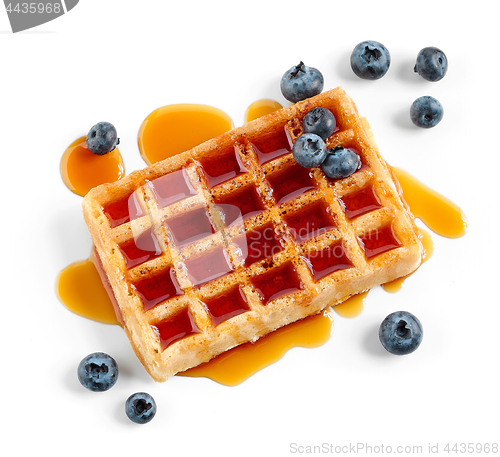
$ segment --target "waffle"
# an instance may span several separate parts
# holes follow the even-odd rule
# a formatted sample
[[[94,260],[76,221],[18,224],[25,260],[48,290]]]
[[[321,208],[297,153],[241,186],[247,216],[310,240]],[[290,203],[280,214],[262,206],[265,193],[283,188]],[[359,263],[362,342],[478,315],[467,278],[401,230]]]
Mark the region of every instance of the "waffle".
[[[282,326],[316,313],[373,287],[411,273],[420,265],[422,249],[412,216],[403,200],[396,180],[380,155],[367,121],[359,117],[355,105],[340,87],[255,120],[187,151],[129,175],[119,181],[92,189],[83,200],[83,210],[102,268],[114,293],[119,317],[135,352],[155,381],[163,381],[176,373],[198,365],[242,343],[251,342]],[[351,148],[361,156],[362,167],[350,177],[340,180],[331,180],[319,168],[305,169],[296,163],[290,151],[294,140],[302,133],[302,118],[311,109],[318,106],[330,109],[336,118],[338,128],[326,141],[328,147],[342,146]]]

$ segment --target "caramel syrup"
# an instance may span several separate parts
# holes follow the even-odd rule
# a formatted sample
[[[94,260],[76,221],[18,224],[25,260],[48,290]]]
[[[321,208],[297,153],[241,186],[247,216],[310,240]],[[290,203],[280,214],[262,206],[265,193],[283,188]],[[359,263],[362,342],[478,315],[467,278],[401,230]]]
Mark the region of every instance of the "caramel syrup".
[[[272,132],[258,139],[254,139],[250,144],[258,159],[260,165],[263,165],[268,162],[291,152],[292,148],[292,140],[288,132],[285,127],[284,127],[276,132]]]
[[[189,310],[190,309],[186,307],[173,317],[152,326],[153,330],[159,338],[161,346],[163,350],[171,344],[178,340],[193,334],[202,332],[196,325],[194,319]]]
[[[200,159],[200,162],[209,188],[210,188],[227,181],[248,171],[242,162],[236,149],[234,146],[230,146],[226,151],[220,149],[215,157]]]
[[[157,109],[147,116],[140,128],[138,138],[139,149],[142,157],[148,165],[150,165],[190,149],[206,141],[232,129],[234,125],[230,117],[225,113],[217,108],[205,105],[191,104],[177,104],[175,105],[168,105]]]
[[[255,343],[247,343],[224,353],[207,363],[180,374],[180,376],[207,377],[222,384],[230,386],[239,384],[263,368],[276,362],[292,347],[317,347],[329,340],[333,322],[333,314],[330,308],[319,314],[288,325],[260,339]],[[189,149],[204,141],[231,129],[233,125],[231,119],[222,111],[203,105],[172,105],[157,109],[147,117],[141,127],[138,140],[142,157],[149,165]],[[57,295],[67,308],[79,315],[104,323],[119,324],[113,306],[95,264],[95,258],[71,264],[60,273],[57,280]],[[402,170],[392,168],[402,186],[404,196],[416,217],[420,218],[431,230],[443,236],[452,237],[463,236],[467,226],[465,217],[458,207]],[[288,137],[284,132],[261,145],[253,145],[261,164],[286,153],[291,149]],[[333,308],[338,315],[349,318],[355,317],[362,312],[368,291],[355,296]],[[266,105],[266,100],[256,102],[247,109],[244,120],[249,121],[282,107],[276,102]],[[428,260],[432,252],[432,241],[428,233],[423,230],[424,260]],[[404,278],[383,285],[385,290],[399,290]],[[303,186],[298,189],[286,189],[281,192],[283,199],[295,191],[304,192]],[[81,173],[81,178],[94,173],[85,172],[82,168],[74,167],[77,173]],[[346,269],[350,266],[347,258],[343,264]],[[76,141],[70,147],[80,144],[84,138]],[[292,289],[300,289],[300,284],[294,283]],[[219,312],[225,317],[227,310],[223,309]],[[237,305],[234,312],[240,312]],[[360,214],[351,214],[354,218]]]
[[[374,186],[370,186],[353,194],[342,197],[339,201],[343,209],[348,220],[352,220],[362,215],[382,207],[373,187]]]
[[[258,294],[264,307],[271,301],[286,295],[288,295],[303,289],[303,286],[295,268],[289,261],[281,266],[272,269],[267,272],[255,277],[250,280]]]
[[[464,213],[458,206],[437,192],[431,189],[405,171],[396,167],[392,167],[392,171],[396,176],[403,190],[403,197],[410,207],[412,212],[415,217],[420,219],[427,227],[435,233],[441,236],[451,238],[458,238],[466,234],[467,226],[467,221]]]
[[[95,262],[97,261],[93,252],[89,259],[75,262],[64,269],[59,274],[56,281],[56,293],[59,299],[71,312],[91,320],[110,325],[119,324],[112,302],[104,285]]]
[[[355,295],[343,302],[333,307],[333,309],[336,313],[342,317],[347,318],[351,318],[356,317],[361,314],[364,308],[365,300],[367,296],[369,291],[367,291],[360,294]]]
[[[265,208],[257,192],[255,185],[253,184],[228,195],[219,197],[214,197],[214,202],[218,205],[220,210],[224,213],[225,217],[224,222],[226,226],[230,226],[233,222],[241,222],[242,218],[246,219],[254,216],[262,212]]]
[[[245,113],[244,118],[244,122],[249,122],[283,108],[281,104],[271,99],[260,99],[250,104]]]
[[[467,228],[467,220],[462,210],[455,204],[446,198],[422,183],[405,171],[395,167],[391,167],[401,186],[404,199],[409,205],[414,216],[422,221],[435,233],[442,236],[450,238],[457,238],[465,235]],[[419,227],[420,239],[424,249],[422,257],[422,263],[430,258],[434,250],[434,245],[430,233]],[[402,287],[404,282],[411,274],[382,285],[382,287],[386,292],[393,293],[398,292]]]
[[[282,251],[283,247],[275,228],[271,222],[258,228],[246,232],[244,236],[240,236],[232,241],[241,250],[244,261],[244,266],[248,267],[254,263],[270,257]]]
[[[395,237],[391,224],[384,227],[370,231],[363,236],[357,238],[364,251],[366,258],[370,259],[381,254],[397,248],[401,246],[401,243]]]
[[[70,190],[78,195],[83,196],[91,189],[101,184],[113,182],[124,177],[125,173],[124,164],[118,148],[101,156],[91,153],[86,144],[86,136],[76,139],[68,148],[67,148],[62,157],[60,165],[61,174],[63,181]]]
[[[319,200],[294,213],[286,215],[284,219],[295,240],[300,243],[336,227],[336,225],[328,211],[328,207],[325,201]]]
[[[310,190],[317,188],[318,184],[310,175],[310,171],[297,163],[277,172],[267,176],[267,180],[271,185],[273,189],[273,194],[276,204],[281,204],[294,198],[296,198]]]
[[[198,258],[190,258],[185,261],[186,270],[191,281],[195,286],[200,287],[208,282],[224,276],[229,273],[234,269],[228,260],[224,247],[219,245],[219,246],[204,252]]]
[[[155,306],[168,299],[173,297],[183,295],[184,293],[177,282],[173,268],[168,267],[151,277],[141,280],[138,282],[133,284],[132,286],[136,291],[142,302],[144,312],[155,307]]]
[[[327,308],[323,312],[288,325],[275,331],[253,343],[246,343],[222,354],[207,363],[178,374],[178,376],[201,377],[206,377],[226,386],[234,386],[241,383],[259,371],[281,359],[287,351],[294,347],[312,348],[321,346],[329,340],[333,325],[333,316],[331,309]]]
[[[315,283],[325,276],[339,270],[352,268],[353,265],[346,253],[342,242],[338,241],[329,246],[320,250],[311,251],[304,257],[313,276]]]

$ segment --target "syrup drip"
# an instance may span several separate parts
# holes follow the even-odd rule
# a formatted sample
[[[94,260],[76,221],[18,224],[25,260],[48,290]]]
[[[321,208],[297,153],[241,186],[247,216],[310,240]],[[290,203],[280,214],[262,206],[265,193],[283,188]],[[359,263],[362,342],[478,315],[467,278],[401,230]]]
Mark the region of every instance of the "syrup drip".
[[[262,99],[256,101],[249,105],[245,113],[244,118],[244,122],[249,122],[283,108],[281,104],[271,99]]]
[[[80,196],[85,196],[89,190],[101,184],[113,182],[123,178],[125,174],[124,164],[118,148],[106,154],[101,156],[91,153],[87,147],[85,136],[76,140],[67,148],[62,157],[60,165],[61,174],[63,181],[70,190]]]
[[[168,105],[157,109],[147,116],[140,128],[138,138],[139,149],[142,157],[149,166],[167,158],[188,150],[206,141],[232,129],[234,125],[230,117],[222,111],[211,106],[194,104],[177,104],[175,105]]]
[[[467,226],[467,221],[464,213],[457,205],[419,181],[415,178],[405,171],[392,166],[392,169],[402,187],[404,198],[410,207],[412,212],[415,217],[420,219],[427,227],[435,233],[441,236],[451,238],[459,238],[466,234]]]
[[[319,314],[288,325],[253,343],[244,344],[224,353],[207,363],[180,374],[180,376],[207,377],[222,384],[230,386],[239,384],[263,368],[276,362],[292,347],[318,347],[329,339],[333,323],[333,314],[330,308]],[[157,109],[147,117],[141,127],[138,140],[140,152],[146,163],[151,164],[189,149],[213,137],[230,130],[233,126],[231,119],[218,109],[202,105],[172,105]],[[76,262],[59,273],[56,287],[58,297],[72,312],[96,321],[109,324],[119,324],[113,306],[95,264],[96,258]],[[463,212],[455,205],[402,170],[393,167],[394,173],[400,181],[404,196],[415,216],[421,219],[431,230],[440,235],[453,238],[465,235],[467,223]],[[355,296],[333,308],[338,315],[348,318],[355,317],[362,312],[368,291]],[[264,163],[290,150],[286,135],[265,144],[269,151],[256,147],[260,162]],[[282,107],[271,100],[259,100],[248,107],[244,121],[252,120]],[[64,165],[62,158],[61,171],[65,183],[76,193],[67,182],[67,175],[72,175],[72,181],[89,179],[94,173],[95,169],[90,173],[82,167],[71,167],[72,173],[63,172],[63,168],[70,170],[70,165]],[[420,229],[425,250],[423,261],[427,260],[433,252],[432,240],[426,231]],[[388,291],[398,291],[405,277],[382,286]],[[304,192],[310,189],[284,189],[282,198],[295,191]],[[65,154],[69,155],[68,150],[83,143],[86,138],[80,138],[69,147]],[[231,268],[227,264],[221,273],[227,273]],[[122,174],[115,178],[106,180],[111,181],[121,178]],[[95,156],[99,161],[107,156]],[[121,170],[123,174],[123,166],[120,156]],[[185,191],[182,195],[192,193]]]
[[[312,348],[321,346],[329,340],[333,324],[333,314],[329,308],[318,314],[288,325],[277,330],[253,343],[246,343],[222,354],[207,363],[178,374],[177,376],[206,377],[226,386],[234,386],[241,383],[259,371],[281,359],[287,351],[294,347]]]
[[[347,318],[352,318],[356,317],[361,314],[364,308],[365,300],[367,296],[369,291],[367,291],[353,296],[347,300],[333,307],[333,309],[336,313],[342,317]]]
[[[446,198],[422,183],[405,171],[395,167],[391,167],[401,186],[404,199],[409,205],[414,216],[422,221],[435,233],[444,237],[453,238],[457,238],[465,235],[467,228],[467,220],[462,210],[455,204]],[[430,233],[419,227],[420,237],[424,250],[422,257],[422,263],[430,258],[434,250],[434,245]],[[382,285],[383,290],[390,293],[398,292],[403,286],[404,282],[411,274]]]

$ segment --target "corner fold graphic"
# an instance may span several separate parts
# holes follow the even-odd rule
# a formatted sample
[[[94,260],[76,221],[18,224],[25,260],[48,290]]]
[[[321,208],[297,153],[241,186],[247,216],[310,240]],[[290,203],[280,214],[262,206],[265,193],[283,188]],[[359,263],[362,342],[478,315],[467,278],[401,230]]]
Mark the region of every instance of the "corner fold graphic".
[[[72,9],[78,4],[79,0],[63,0],[66,6],[66,12],[68,12]]]
[[[5,7],[13,33],[15,33],[39,26],[40,25],[53,20],[61,16],[72,9],[78,4],[79,0],[37,0],[37,2],[24,2],[20,1],[4,0]]]

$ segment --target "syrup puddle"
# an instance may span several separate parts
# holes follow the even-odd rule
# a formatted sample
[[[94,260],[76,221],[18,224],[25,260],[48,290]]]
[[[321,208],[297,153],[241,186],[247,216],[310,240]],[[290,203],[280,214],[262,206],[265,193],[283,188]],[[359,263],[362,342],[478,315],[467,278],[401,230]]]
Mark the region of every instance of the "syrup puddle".
[[[244,118],[245,123],[249,122],[278,110],[282,108],[282,105],[275,101],[271,99],[262,99],[254,102],[248,107],[245,113]]]
[[[73,313],[91,320],[105,324],[114,325],[119,325],[112,303],[106,290],[96,267],[93,252],[89,259],[75,262],[70,265],[61,271],[58,276],[56,282],[56,293],[60,301]]]
[[[124,177],[125,173],[124,164],[118,148],[106,154],[101,156],[91,153],[88,149],[86,143],[86,137],[84,136],[74,141],[66,150],[63,155],[61,160],[60,167],[61,174],[63,181],[70,190],[80,196],[85,196],[89,190],[101,184],[114,182]]]
[[[246,343],[222,354],[207,363],[178,374],[176,376],[206,377],[226,386],[234,386],[241,383],[259,371],[281,359],[287,351],[295,347],[313,348],[321,346],[329,340],[333,325],[333,314],[330,307],[316,315],[288,325],[277,330],[253,343]]]
[[[150,165],[190,149],[210,139],[218,136],[234,128],[231,118],[224,112],[214,107],[196,104],[179,104],[175,105],[168,105],[157,109],[147,116],[140,128],[138,138],[139,149],[142,157],[146,163]]]
[[[204,365],[186,371],[178,376],[207,377],[221,384],[232,386],[239,384],[265,367],[278,361],[292,347],[317,347],[329,340],[333,324],[332,307],[319,314],[299,321],[277,330],[253,343],[244,344],[222,354]],[[169,105],[153,111],[144,121],[139,132],[138,142],[141,155],[147,164],[152,164],[189,149],[234,127],[228,115],[215,108],[204,105]],[[91,256],[88,260],[77,262],[62,270],[58,277],[56,286],[58,298],[72,312],[95,321],[108,324],[118,324],[112,303],[104,286]],[[452,239],[464,235],[467,227],[465,216],[458,206],[398,168],[392,168],[393,172],[399,179],[404,196],[416,218],[420,218],[433,232]],[[362,312],[368,292],[355,296],[333,308],[338,315],[348,318],[356,317]],[[245,121],[249,121],[270,113],[282,107],[279,103],[264,98],[250,105],[245,114]],[[71,167],[72,182],[89,179],[99,167],[93,168],[91,173],[84,167]],[[429,259],[433,250],[432,239],[427,231],[420,229],[424,248],[423,262]],[[381,286],[388,292],[395,292],[400,289],[406,277]],[[61,160],[61,173],[66,184],[76,193],[83,196],[88,190],[77,192],[68,185]],[[74,142],[68,149],[77,146],[82,147],[83,137]],[[109,178],[104,183],[119,179],[124,175],[120,174],[115,179]],[[119,156],[119,162],[123,174],[123,164]],[[95,156],[99,160],[107,156]]]

